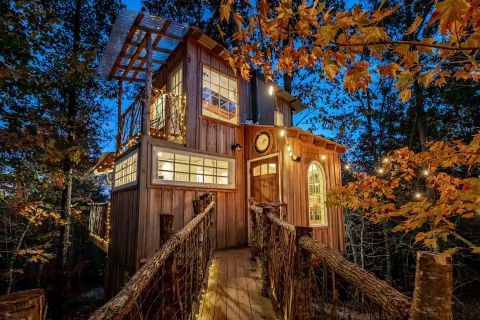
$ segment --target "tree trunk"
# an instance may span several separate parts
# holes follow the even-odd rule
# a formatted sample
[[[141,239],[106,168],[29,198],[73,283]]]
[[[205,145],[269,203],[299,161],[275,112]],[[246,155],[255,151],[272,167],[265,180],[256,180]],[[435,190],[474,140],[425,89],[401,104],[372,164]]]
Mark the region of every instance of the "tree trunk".
[[[418,81],[419,80],[415,80],[414,84],[415,100],[415,114],[417,131],[418,131],[420,147],[421,151],[426,151],[426,143],[425,120],[425,114],[423,96],[423,90]]]
[[[309,237],[304,236],[298,241],[301,247],[322,260],[325,265],[334,271],[336,275],[342,278],[348,283],[359,289],[371,302],[382,309],[388,319],[406,319],[410,308],[410,302],[409,298],[399,292],[384,281],[380,280],[373,275],[349,261],[339,254],[331,249],[325,244],[319,242]]]
[[[453,285],[452,264],[451,257],[446,255],[426,252],[417,252],[417,259],[414,291],[412,304],[410,312],[410,320],[446,320],[453,319],[452,310],[452,297]]]

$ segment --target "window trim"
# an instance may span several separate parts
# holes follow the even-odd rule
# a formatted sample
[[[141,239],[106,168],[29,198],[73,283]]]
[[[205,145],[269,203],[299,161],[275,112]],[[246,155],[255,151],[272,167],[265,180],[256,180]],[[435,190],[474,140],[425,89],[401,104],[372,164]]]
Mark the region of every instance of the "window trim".
[[[152,146],[152,168],[151,181],[152,185],[158,185],[179,186],[203,188],[212,189],[236,189],[236,161],[234,158],[222,157],[215,156],[206,154],[165,147],[159,146]],[[157,179],[158,169],[158,158],[157,153],[161,151],[207,159],[226,161],[232,169],[228,171],[228,184],[223,184],[203,183],[180,181]]]
[[[120,160],[116,161],[113,172],[112,187],[112,191],[115,191],[137,185],[139,177],[139,158],[138,151],[139,150],[135,149],[131,152],[130,152],[124,157]],[[117,171],[117,166],[123,162],[128,160],[128,159],[133,156],[136,155],[136,173],[135,180],[118,186],[115,184],[116,180],[115,175]]]
[[[236,77],[224,72],[217,68],[207,64],[201,62],[200,66],[200,79],[199,83],[200,101],[200,117],[216,121],[227,124],[232,126],[237,127],[241,124],[240,117],[240,104],[241,106],[240,99],[241,101],[240,92],[240,80]],[[236,92],[237,98],[236,105],[237,103],[236,110],[236,120],[235,124],[224,119],[218,118],[214,118],[203,114],[203,71],[204,67],[208,68],[213,71],[228,78],[236,80]]]
[[[307,167],[307,174],[306,189],[308,209],[307,216],[309,226],[315,228],[327,228],[329,225],[328,213],[328,209],[325,203],[323,204],[324,208],[325,219],[325,223],[321,224],[316,223],[312,223],[312,221],[310,215],[310,202],[309,185],[310,175],[309,171],[310,167],[314,164],[318,166],[323,173],[324,191],[324,198],[326,201],[326,195],[327,187],[326,178],[327,180],[326,172],[324,168],[320,162],[314,160],[309,163]]]

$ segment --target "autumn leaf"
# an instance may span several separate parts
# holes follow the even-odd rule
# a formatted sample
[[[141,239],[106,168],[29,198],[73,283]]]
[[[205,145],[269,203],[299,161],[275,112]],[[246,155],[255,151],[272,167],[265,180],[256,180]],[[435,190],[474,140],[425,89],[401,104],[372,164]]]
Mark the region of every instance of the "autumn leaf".
[[[388,76],[393,79],[395,79],[398,72],[402,70],[400,66],[396,63],[391,63],[387,65],[382,67],[383,66],[377,66],[377,70],[378,70],[380,75],[382,79],[387,77]]]
[[[227,23],[228,22],[230,21],[231,11],[231,5],[227,3],[222,3],[224,4],[221,4],[219,9],[220,15],[220,20],[224,19]]]
[[[442,36],[444,36],[449,32],[454,30],[456,24],[463,25],[465,21],[465,16],[470,8],[470,4],[465,0],[445,0],[437,3],[435,7],[439,17],[438,18],[440,21],[439,26]]]
[[[407,29],[407,33],[406,31],[405,35],[409,35],[416,31],[417,28],[419,27],[423,20],[424,19],[419,16],[420,15],[416,15],[416,17],[414,21],[411,26]]]
[[[429,71],[429,72],[424,73],[420,75],[418,79],[421,84],[422,82],[422,84],[425,88],[429,86],[432,82],[434,80],[433,71]]]
[[[412,93],[410,89],[408,88],[407,88],[403,90],[399,93],[399,98],[401,99],[403,103],[407,102],[412,96]]]
[[[324,71],[326,76],[330,79],[333,80],[335,77],[340,71],[339,67],[336,64],[332,63],[327,63],[323,68]]]
[[[344,88],[352,92],[356,91],[360,88],[366,90],[368,85],[372,80],[370,74],[368,70],[369,63],[365,61],[359,61],[351,68],[346,72],[346,76],[344,82]]]

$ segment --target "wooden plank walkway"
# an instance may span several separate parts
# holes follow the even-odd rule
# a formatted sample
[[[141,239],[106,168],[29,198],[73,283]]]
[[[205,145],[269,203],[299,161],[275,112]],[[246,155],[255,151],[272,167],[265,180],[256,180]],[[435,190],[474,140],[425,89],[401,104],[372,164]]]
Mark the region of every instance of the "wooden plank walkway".
[[[239,249],[216,251],[209,270],[209,276],[207,288],[203,294],[198,313],[197,319],[207,320],[240,319],[277,319],[273,310],[272,304],[268,298],[261,296],[261,283],[260,272],[256,262],[250,261],[249,257],[250,253],[249,248]]]

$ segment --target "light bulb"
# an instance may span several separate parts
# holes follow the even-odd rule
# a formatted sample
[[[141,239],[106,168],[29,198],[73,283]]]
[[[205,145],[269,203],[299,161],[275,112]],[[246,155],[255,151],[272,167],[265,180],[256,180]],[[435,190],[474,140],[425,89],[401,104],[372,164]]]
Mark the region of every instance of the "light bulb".
[[[280,132],[280,136],[283,137],[285,136],[285,130],[282,129]]]
[[[327,156],[325,155],[321,155],[320,159],[322,160],[326,160],[327,158]]]
[[[289,151],[290,153],[291,149],[290,145],[287,145],[287,151]]]
[[[272,95],[273,97],[274,89],[273,85],[270,85],[268,89],[268,93],[271,97]]]
[[[382,168],[378,168],[377,171],[379,174],[383,174],[384,173],[384,169]]]
[[[344,165],[345,170],[349,170],[351,168],[349,164],[345,164],[345,167]]]
[[[418,193],[415,193],[415,197],[416,199],[420,199],[422,195],[420,192],[416,192]]]
[[[424,176],[428,176],[429,175],[429,171],[426,169],[425,168],[422,172],[422,173]]]

